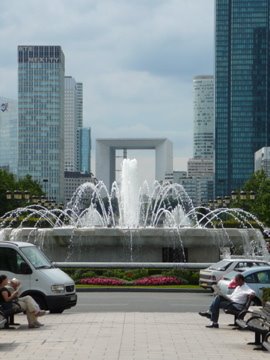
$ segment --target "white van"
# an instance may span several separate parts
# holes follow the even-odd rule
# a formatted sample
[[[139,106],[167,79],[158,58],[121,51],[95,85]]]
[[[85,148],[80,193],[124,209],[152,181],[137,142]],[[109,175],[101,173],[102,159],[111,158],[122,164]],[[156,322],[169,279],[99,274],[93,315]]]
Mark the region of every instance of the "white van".
[[[64,310],[76,305],[77,301],[77,295],[74,281],[68,275],[58,268],[54,267],[51,262],[36,246],[30,243],[7,241],[0,241],[0,274],[5,274],[9,278],[15,277],[20,280],[22,285],[20,295],[30,295],[35,299],[42,309],[46,309],[53,313],[60,313]]]

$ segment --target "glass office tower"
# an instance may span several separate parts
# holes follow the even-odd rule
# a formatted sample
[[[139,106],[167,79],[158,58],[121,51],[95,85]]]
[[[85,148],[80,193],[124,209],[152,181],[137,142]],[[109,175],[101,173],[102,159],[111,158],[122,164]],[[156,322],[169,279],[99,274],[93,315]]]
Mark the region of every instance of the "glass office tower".
[[[203,75],[201,76],[197,76],[193,78],[193,109],[194,119],[193,142],[193,158],[202,158],[213,159],[214,139],[214,77],[207,75]]]
[[[270,62],[269,45],[270,0],[216,0],[216,36],[215,59],[215,196],[229,195],[232,190],[240,189],[253,173],[254,169],[254,155],[256,151],[265,146],[269,146],[270,131],[269,108],[269,66]]]
[[[21,177],[29,174],[42,185],[43,189],[46,193],[48,198],[58,201],[63,201],[64,197],[64,80],[65,62],[64,55],[60,46],[18,46],[18,113],[19,117],[18,124],[18,146],[19,150],[18,161],[18,175]]]
[[[17,175],[18,157],[18,109],[17,100],[9,99],[0,96],[0,167],[16,175]]]
[[[77,83],[73,77],[69,76],[65,76],[65,104],[64,108],[65,120],[65,142],[65,171],[79,171],[78,154],[80,150],[77,133],[78,129],[82,127],[83,119],[83,88],[82,83]]]
[[[90,173],[91,171],[91,128],[80,128],[79,130],[78,128],[79,140],[79,149],[80,147],[79,156],[79,171],[83,173]]]

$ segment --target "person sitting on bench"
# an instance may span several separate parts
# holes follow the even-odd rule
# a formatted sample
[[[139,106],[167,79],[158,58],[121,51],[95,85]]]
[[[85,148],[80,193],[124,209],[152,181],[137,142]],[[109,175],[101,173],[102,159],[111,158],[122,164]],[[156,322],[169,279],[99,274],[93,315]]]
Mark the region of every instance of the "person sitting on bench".
[[[19,298],[18,296],[19,292],[18,288],[20,284],[18,280],[14,279],[16,281],[9,281],[6,275],[0,275],[0,302],[3,308],[3,310],[10,314],[18,312],[21,310],[26,312],[28,323],[28,328],[37,328],[44,325],[38,322],[37,317],[40,316],[45,315],[45,311],[40,309],[38,305],[33,298],[29,295]]]
[[[255,293],[245,282],[244,278],[242,274],[237,274],[234,279],[235,283],[236,283],[236,287],[231,295],[216,295],[213,300],[207,312],[199,312],[199,315],[209,318],[212,322],[212,324],[205,327],[210,328],[219,328],[218,320],[219,318],[219,311],[221,308],[225,309],[231,306],[235,308],[240,311],[243,309],[249,297],[254,297]]]

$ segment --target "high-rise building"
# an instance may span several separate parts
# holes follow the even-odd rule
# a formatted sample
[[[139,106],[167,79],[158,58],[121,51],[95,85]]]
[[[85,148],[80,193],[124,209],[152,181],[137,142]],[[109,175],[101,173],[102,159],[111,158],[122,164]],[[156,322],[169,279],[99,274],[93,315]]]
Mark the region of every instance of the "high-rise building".
[[[18,158],[18,104],[16,100],[0,97],[0,168],[3,168],[12,173],[17,175]]]
[[[198,76],[194,77],[193,82],[193,108],[194,120],[193,143],[193,158],[204,158],[213,159],[214,139],[214,77],[205,75],[203,76]]]
[[[82,173],[90,173],[91,171],[91,128],[80,128],[81,129],[78,129],[79,142],[78,140],[79,146],[79,171]]]
[[[18,112],[19,116],[18,129],[18,145],[19,149],[18,174],[21,177],[28,174],[42,185],[43,189],[46,193],[48,198],[58,201],[63,201],[64,197],[64,84],[65,62],[64,54],[60,46],[20,46],[18,48]]]
[[[73,77],[69,76],[65,76],[65,104],[64,108],[65,128],[64,144],[65,152],[65,171],[80,171],[78,159],[78,154],[80,151],[80,147],[78,135],[78,129],[82,127],[83,119],[83,90],[82,83],[77,83]]]
[[[258,171],[263,170],[270,179],[270,147],[264,147],[256,151],[254,160],[255,162],[255,171]]]
[[[270,104],[270,75],[269,71],[270,61],[270,44],[269,40],[270,6],[269,0],[216,0],[216,33],[215,56],[215,196],[229,195],[232,190],[240,189],[253,173],[254,169],[254,153],[262,147],[269,146],[270,134],[270,114],[269,110]]]
[[[211,75],[202,75],[193,77],[193,112],[194,116],[193,151],[193,158],[188,160],[188,177],[186,182],[191,183],[193,192],[191,196],[195,205],[206,203],[213,198],[213,183],[214,145],[214,77]]]

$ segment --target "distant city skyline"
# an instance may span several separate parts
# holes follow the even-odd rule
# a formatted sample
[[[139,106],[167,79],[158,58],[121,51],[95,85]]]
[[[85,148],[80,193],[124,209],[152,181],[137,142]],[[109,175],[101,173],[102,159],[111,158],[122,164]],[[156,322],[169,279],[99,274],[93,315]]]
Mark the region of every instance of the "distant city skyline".
[[[17,57],[16,52],[18,44],[61,45],[66,57],[65,75],[75,76],[76,81],[84,83],[84,126],[91,127],[93,148],[92,160],[95,158],[95,139],[110,137],[138,137],[157,138],[166,137],[174,143],[174,170],[186,169],[187,160],[192,156],[193,134],[193,113],[192,80],[195,75],[214,75],[214,0],[174,0],[141,2],[133,0],[127,1],[122,0],[84,1],[60,0],[52,4],[39,0],[27,0],[20,2],[13,0],[3,0],[1,4],[0,23],[0,38],[6,45],[0,59],[0,96],[17,99]],[[142,172],[147,176],[154,167],[153,152],[135,153],[143,168]],[[92,165],[93,172],[95,168],[93,160]]]

